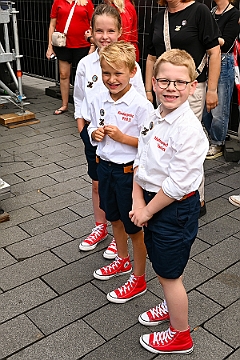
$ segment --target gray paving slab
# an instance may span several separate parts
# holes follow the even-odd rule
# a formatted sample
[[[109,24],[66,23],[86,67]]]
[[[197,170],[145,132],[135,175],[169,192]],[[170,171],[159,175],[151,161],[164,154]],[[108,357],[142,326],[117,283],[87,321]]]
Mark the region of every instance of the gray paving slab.
[[[89,283],[56,298],[44,304],[37,307],[37,308],[27,312],[27,315],[38,328],[46,335],[48,335],[65,326],[70,324],[74,321],[79,319],[90,313],[94,312],[94,310],[99,309],[97,317],[101,316],[100,312],[101,308],[105,309],[105,305],[109,302],[104,294]],[[100,331],[92,327],[98,334],[102,335]]]
[[[48,196],[44,194],[40,191],[35,190],[21,195],[15,196],[13,196],[9,199],[4,200],[1,202],[2,206],[8,210],[8,212],[19,209],[26,206],[36,204],[34,203],[42,202],[48,199]]]
[[[69,158],[64,154],[62,153],[50,153],[43,156],[39,156],[32,161],[28,162],[32,167],[44,166],[45,165],[53,163],[57,163],[59,161],[65,160]]]
[[[11,187],[11,192],[16,195],[22,194],[35,190],[40,190],[46,187],[56,184],[56,181],[48,176],[47,177],[46,175],[39,178],[30,180],[16,184]]]
[[[238,300],[222,311],[204,324],[204,328],[206,329],[235,349],[239,348],[239,322],[240,318],[239,311],[240,301]]]
[[[228,306],[237,300],[240,296],[240,283],[239,279],[240,267],[240,262],[230,267],[214,277],[210,280],[206,281],[202,285],[197,287],[197,290],[208,296],[215,301],[224,307]]]
[[[57,161],[57,164],[61,166],[66,169],[71,168],[76,166],[80,166],[79,167],[83,164],[86,164],[86,159],[85,155],[83,155],[77,156],[77,152],[76,154],[76,157],[72,159],[71,158],[66,160]]]
[[[36,215],[33,220],[26,221],[27,219],[26,220],[25,218],[25,222],[21,224],[21,228],[33,236],[49,230],[52,230],[60,226],[76,221],[79,217],[78,215],[68,209],[62,209],[57,212],[49,213],[51,214],[44,215],[37,219],[36,220]]]
[[[221,198],[219,199],[219,197],[230,192],[233,189],[229,187],[218,183],[217,182],[213,182],[210,184],[205,186],[205,198],[208,202],[215,199],[218,198],[220,201],[221,199]],[[216,203],[212,205],[217,209]],[[211,203],[210,204],[208,203],[208,208]],[[208,214],[209,216],[209,212],[208,210]],[[221,204],[220,205],[221,207]]]
[[[198,262],[210,269],[217,272],[221,271],[228,267],[232,265],[239,260],[240,254],[239,240],[234,237],[230,237],[215,245],[201,253],[193,257],[193,260]]]
[[[13,264],[17,261],[15,258],[10,255],[7,251],[2,248],[0,250],[0,269]]]
[[[0,288],[6,291],[34,279],[52,271],[57,268],[59,268],[65,264],[65,263],[49,251],[43,253],[30,258],[12,265],[6,268],[0,270]]]
[[[47,337],[20,352],[19,353],[8,358],[8,360],[17,360],[21,359],[28,360],[51,360],[55,359],[60,360],[76,360],[82,357],[87,353],[92,351],[96,349],[106,341],[103,339],[95,332],[83,321],[79,320],[70,325]]]
[[[207,206],[208,210],[206,215],[205,215],[204,219],[206,222],[210,222],[218,218],[222,218],[225,216],[223,215],[228,215],[232,211],[234,210],[231,205],[228,199],[222,198],[217,198],[207,203]]]
[[[205,225],[200,227],[198,233],[198,238],[208,243],[213,245],[225,239],[238,232],[239,230],[239,221],[227,215],[210,222]]]
[[[240,357],[240,348],[238,349],[231,354],[228,358],[228,360],[238,360]]]
[[[37,167],[39,168],[34,168],[27,170],[19,172],[18,171],[18,176],[19,176],[25,180],[25,181],[31,179],[37,178],[41,176],[48,175],[57,171],[60,171],[61,169],[58,165],[54,164],[50,164],[46,165]]]
[[[0,240],[0,247],[3,247],[8,245],[22,240],[28,237],[30,236],[18,226],[12,226],[8,228],[4,229],[2,228],[2,224],[0,224],[1,239]]]
[[[83,164],[85,165],[81,165],[80,167],[76,166],[72,168],[66,169],[64,169],[55,173],[51,174],[51,177],[55,179],[55,180],[59,182],[63,182],[69,180],[73,178],[77,178],[87,173],[87,165]]]
[[[60,183],[55,184],[51,186],[46,187],[43,189],[42,190],[45,194],[52,198],[53,197],[61,195],[65,193],[69,193],[69,192],[77,190],[81,188],[82,187],[90,185],[83,179],[81,178],[72,178],[74,179],[67,180]]]
[[[183,279],[184,285],[187,291],[189,291],[195,288],[199,285],[211,278],[216,274],[215,272],[202,265],[191,259],[190,259],[185,269]]]
[[[43,337],[43,335],[35,325],[24,315],[21,315],[16,318],[12,319],[5,323],[0,326],[0,335],[1,339],[0,346],[0,358],[2,359],[11,354],[30,344]]]
[[[71,134],[70,135],[62,136],[63,137],[54,138],[47,140],[43,141],[42,144],[49,147],[55,146],[61,144],[67,143],[67,144],[71,145],[72,142],[75,141],[75,137]]]
[[[48,231],[47,231],[38,235],[31,237],[6,247],[7,251],[16,259],[25,259],[48,250],[56,247],[72,240],[72,238],[64,232],[58,228]]]
[[[1,227],[2,229],[7,228],[11,226],[18,225],[27,221],[30,220],[39,218],[42,215],[39,213],[30,206],[26,206],[22,208],[10,211],[9,210],[9,214],[11,218],[11,222],[5,222],[1,223]]]
[[[80,219],[71,224],[68,224],[64,226],[61,226],[61,229],[66,232],[70,235],[75,238],[83,237],[87,235],[88,236],[94,226],[95,226],[94,222],[93,215],[91,215],[84,218],[80,218]]]
[[[40,279],[34,279],[34,280],[22,285],[15,288],[0,295],[0,304],[1,309],[0,316],[0,323],[4,322],[33,308],[44,303],[49,300],[57,296],[58,295]]]

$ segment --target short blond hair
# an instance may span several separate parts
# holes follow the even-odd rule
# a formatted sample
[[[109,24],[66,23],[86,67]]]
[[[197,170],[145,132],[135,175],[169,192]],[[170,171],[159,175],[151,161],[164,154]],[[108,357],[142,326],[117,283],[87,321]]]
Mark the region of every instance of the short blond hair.
[[[154,66],[153,72],[153,76],[156,78],[158,75],[160,65],[167,62],[173,64],[171,65],[180,66],[185,66],[188,70],[191,81],[194,81],[196,78],[196,70],[195,63],[192,57],[189,53],[184,50],[176,49],[171,49],[171,50],[164,52],[157,60]]]
[[[111,66],[116,69],[121,68],[123,64],[131,71],[133,71],[135,67],[136,56],[135,51],[135,47],[131,44],[127,42],[123,41],[117,41],[119,42],[112,43],[108,45],[100,50],[100,63],[101,63],[103,59]]]

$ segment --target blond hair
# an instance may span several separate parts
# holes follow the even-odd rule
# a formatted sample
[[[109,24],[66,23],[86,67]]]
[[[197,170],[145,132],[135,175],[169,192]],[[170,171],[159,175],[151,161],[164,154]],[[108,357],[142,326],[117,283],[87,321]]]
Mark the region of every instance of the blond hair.
[[[131,44],[127,42],[123,41],[117,41],[119,42],[112,43],[101,49],[100,54],[100,64],[104,59],[107,63],[107,64],[116,69],[121,68],[123,64],[131,71],[133,71],[135,67],[136,56],[135,53],[135,47]]]
[[[118,9],[120,13],[124,12],[125,8],[125,4],[124,0],[107,0],[108,3],[114,4],[117,9]]]
[[[184,50],[176,49],[171,49],[171,50],[164,52],[157,60],[154,66],[153,72],[153,76],[156,78],[158,75],[160,65],[167,62],[173,64],[171,65],[180,66],[185,66],[188,70],[191,82],[192,80],[193,82],[196,78],[196,70],[194,61],[192,57],[189,53]]]

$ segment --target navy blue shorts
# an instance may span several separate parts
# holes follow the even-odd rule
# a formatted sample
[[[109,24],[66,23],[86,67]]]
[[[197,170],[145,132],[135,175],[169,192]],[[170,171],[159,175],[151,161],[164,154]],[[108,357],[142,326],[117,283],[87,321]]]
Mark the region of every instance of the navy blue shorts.
[[[183,273],[189,258],[191,247],[194,241],[198,231],[198,220],[200,208],[199,194],[197,190],[196,194],[182,201],[176,201],[155,214],[148,222],[148,226],[144,228],[144,239],[150,261],[152,262],[152,266],[157,275],[167,279],[175,279],[180,277]],[[147,204],[156,194],[144,191],[144,197]]]
[[[99,182],[100,208],[104,210],[106,214],[106,219],[111,222],[121,220],[123,223],[127,234],[135,234],[141,230],[141,228],[134,225],[129,217],[129,213],[132,208],[132,199],[133,177],[133,173],[124,173],[123,165],[115,164],[110,162],[104,161],[100,159],[97,170]]]
[[[80,136],[85,146],[85,153],[87,161],[88,167],[88,174],[92,180],[97,181],[98,181],[97,169],[98,165],[96,162],[96,152],[97,146],[94,146],[91,144],[87,129],[88,125],[86,123],[83,129],[80,134]]]
[[[55,53],[58,59],[59,60],[66,61],[70,64],[72,64],[77,65],[80,60],[84,57],[88,55],[89,50],[90,46],[85,48],[73,48],[59,47],[53,46],[54,53]]]

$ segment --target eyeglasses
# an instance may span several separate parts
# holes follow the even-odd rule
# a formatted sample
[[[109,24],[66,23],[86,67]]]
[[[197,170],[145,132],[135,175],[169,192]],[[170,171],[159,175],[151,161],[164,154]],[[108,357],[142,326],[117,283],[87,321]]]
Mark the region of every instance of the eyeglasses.
[[[162,78],[158,78],[157,80],[156,78],[157,85],[158,83],[159,88],[163,89],[167,89],[172,81],[176,90],[181,91],[185,90],[187,86],[190,82],[188,81],[178,80],[174,80],[174,81]]]

